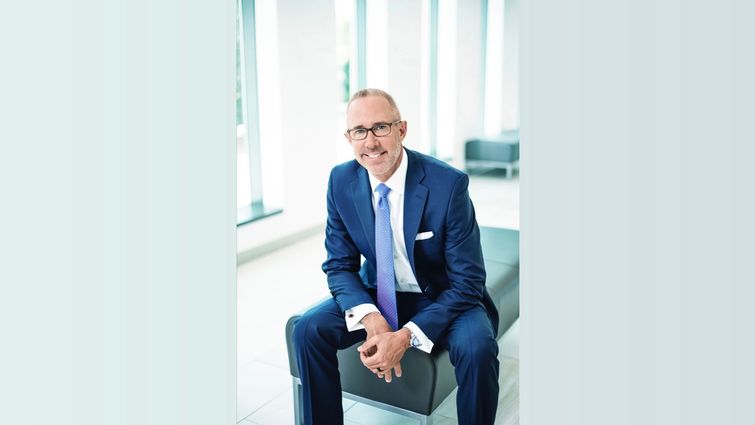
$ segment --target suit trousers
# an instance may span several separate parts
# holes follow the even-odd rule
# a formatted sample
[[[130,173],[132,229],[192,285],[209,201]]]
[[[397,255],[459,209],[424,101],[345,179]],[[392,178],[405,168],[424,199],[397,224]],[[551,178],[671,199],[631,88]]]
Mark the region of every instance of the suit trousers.
[[[349,332],[339,307],[332,297],[323,302],[304,313],[296,325],[293,334],[293,342],[302,385],[303,422],[308,425],[343,425],[342,397],[336,350],[346,348],[366,338],[366,330]],[[458,386],[457,399],[457,412],[460,425],[494,425],[499,393],[498,376],[499,372],[498,345],[487,313],[482,306],[477,306],[461,314],[451,323],[444,336],[434,343],[434,350],[438,347],[446,348],[454,368]],[[431,302],[424,294],[397,292],[399,326],[403,326],[418,311]],[[411,374],[412,370],[403,370],[403,374]],[[369,294],[375,298],[373,289]]]

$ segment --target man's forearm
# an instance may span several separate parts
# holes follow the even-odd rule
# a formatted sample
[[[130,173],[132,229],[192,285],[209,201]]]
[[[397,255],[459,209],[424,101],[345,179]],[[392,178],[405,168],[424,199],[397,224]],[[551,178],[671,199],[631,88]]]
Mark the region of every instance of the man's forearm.
[[[453,295],[449,294],[445,298],[443,295],[417,313],[412,317],[411,321],[419,327],[429,340],[434,341],[438,340],[448,327],[452,321],[461,314],[469,309],[482,304],[481,298],[471,297],[464,297],[457,294]],[[443,292],[454,292],[452,288]]]
[[[374,327],[382,317],[381,313],[378,311],[374,311],[365,315],[361,320],[361,321],[365,327],[366,328],[370,327]]]
[[[337,271],[328,271],[327,275],[328,285],[331,293],[340,307],[342,312],[344,312],[351,307],[363,304],[372,304],[374,301],[365,288],[357,272],[345,271],[335,270]]]

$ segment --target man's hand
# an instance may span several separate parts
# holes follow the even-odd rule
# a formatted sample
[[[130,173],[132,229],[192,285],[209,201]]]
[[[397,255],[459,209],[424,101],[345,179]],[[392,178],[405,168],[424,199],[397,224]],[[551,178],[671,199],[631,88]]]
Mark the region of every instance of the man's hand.
[[[366,315],[361,321],[364,326],[367,333],[366,341],[375,336],[379,335],[384,333],[391,332],[392,329],[383,316],[378,312],[373,312]],[[370,355],[374,354],[374,348],[371,353],[367,353]]]
[[[395,332],[386,332],[368,338],[358,349],[362,363],[380,378],[385,378],[386,382],[390,383],[392,379],[391,369],[395,371],[396,377],[400,377],[402,373],[401,369],[400,362],[404,354],[410,345],[410,333],[408,329],[403,328]]]

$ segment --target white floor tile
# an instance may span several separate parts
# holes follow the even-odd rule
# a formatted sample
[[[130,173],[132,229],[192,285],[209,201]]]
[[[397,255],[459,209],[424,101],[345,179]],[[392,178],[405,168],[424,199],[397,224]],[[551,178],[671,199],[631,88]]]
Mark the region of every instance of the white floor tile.
[[[291,379],[287,370],[271,366],[258,362],[252,362],[238,367],[237,386],[237,420],[243,419],[273,400],[277,396],[286,391],[291,391]]]
[[[500,357],[501,361],[501,365],[499,383],[500,387],[498,407],[496,415],[495,425],[519,425],[519,360],[508,357]]]
[[[457,391],[455,388],[449,395],[441,404],[436,410],[434,414],[446,417],[454,418],[454,419],[458,418],[457,414],[456,405],[456,397]]]
[[[436,414],[436,415],[433,416],[433,425],[458,425],[458,422],[457,418],[451,418]]]
[[[342,401],[343,411],[345,412],[349,410],[351,408],[356,405],[356,402],[352,400],[343,398]]]
[[[396,414],[361,403],[355,403],[357,404],[344,413],[344,419],[360,425],[415,425],[419,422],[408,417]]]
[[[250,415],[244,420],[260,425],[283,425],[294,424],[294,409],[293,396],[292,392],[285,392],[276,397],[270,402],[266,404]],[[343,406],[345,412],[357,403],[351,400],[343,399]]]
[[[288,392],[279,395],[270,402],[250,415],[247,419],[261,425],[275,425],[294,424],[293,396],[292,392]]]
[[[518,177],[511,179],[503,179],[499,177],[482,175],[482,176],[470,175],[469,193],[475,208],[477,221],[480,225],[506,228],[519,229],[519,181]]]
[[[266,352],[256,358],[257,361],[287,370],[289,369],[288,355],[287,352],[284,338],[280,342],[276,341]]]
[[[502,337],[499,343],[499,355],[519,359],[519,320],[516,320]]]
[[[271,361],[269,356],[271,349],[276,353],[281,353],[281,347],[285,347],[285,324],[289,317],[329,295],[325,274],[319,269],[325,253],[322,244],[323,235],[315,235],[293,245],[254,260],[239,267],[237,274],[238,285],[237,296],[237,342],[238,360],[240,364],[268,355],[264,360]],[[292,266],[293,261],[297,262]]]

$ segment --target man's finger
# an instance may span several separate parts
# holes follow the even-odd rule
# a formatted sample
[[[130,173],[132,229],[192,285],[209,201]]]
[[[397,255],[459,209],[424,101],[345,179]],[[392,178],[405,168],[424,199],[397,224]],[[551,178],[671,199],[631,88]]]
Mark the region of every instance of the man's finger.
[[[374,357],[364,352],[362,352],[358,355],[360,355],[360,360],[364,366],[371,370],[371,371],[375,371],[378,369],[376,369]]]
[[[368,339],[361,345],[356,349],[361,353],[364,352],[371,354],[370,352],[374,353],[374,352],[377,348],[378,339],[379,335],[374,336]]]
[[[372,355],[374,356],[363,356],[361,359],[364,365],[372,369],[379,367],[383,362],[383,358],[377,355]]]
[[[364,352],[360,353],[360,360],[364,366],[371,370],[376,370],[381,367],[383,373],[386,370],[390,369],[387,364],[384,356],[376,354],[374,355],[369,355]]]
[[[368,345],[367,341],[365,341],[362,345],[358,346],[357,349],[360,353],[368,351],[369,348],[375,345],[373,344]]]
[[[402,375],[402,371],[400,362],[394,366],[395,376],[397,377],[401,377]]]
[[[368,367],[373,369],[377,367],[382,361],[384,357],[380,354],[376,353],[370,354],[366,352],[362,352],[360,355],[360,359],[364,365]]]
[[[391,369],[386,369],[388,370],[384,371],[385,377],[385,381],[388,383],[390,383],[392,379]]]

